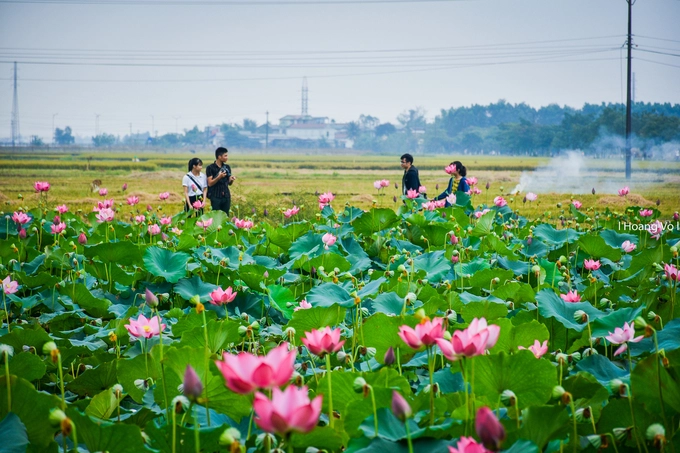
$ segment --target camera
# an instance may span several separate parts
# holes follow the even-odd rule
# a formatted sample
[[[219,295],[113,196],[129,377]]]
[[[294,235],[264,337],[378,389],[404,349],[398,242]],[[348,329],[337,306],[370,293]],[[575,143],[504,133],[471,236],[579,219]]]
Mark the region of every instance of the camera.
[[[220,173],[224,173],[228,176],[231,176],[229,170],[224,166],[223,165],[220,169]]]

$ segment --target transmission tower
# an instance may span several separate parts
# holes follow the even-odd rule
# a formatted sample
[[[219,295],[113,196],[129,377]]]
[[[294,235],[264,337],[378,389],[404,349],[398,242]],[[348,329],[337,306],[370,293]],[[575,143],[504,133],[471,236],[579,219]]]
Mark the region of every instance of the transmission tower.
[[[18,101],[17,78],[17,64],[18,63],[14,62],[13,89],[13,103],[11,121],[11,131],[12,145],[13,147],[20,142],[19,111]]]
[[[302,85],[301,114],[303,116],[307,116],[308,114],[308,91],[307,78],[305,77],[304,76]]]

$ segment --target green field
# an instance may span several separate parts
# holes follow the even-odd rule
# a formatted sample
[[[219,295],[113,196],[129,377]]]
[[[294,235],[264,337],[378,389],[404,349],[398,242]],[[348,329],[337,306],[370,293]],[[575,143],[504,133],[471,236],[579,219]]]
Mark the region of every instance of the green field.
[[[32,186],[35,180],[48,180],[52,185],[50,199],[68,205],[73,211],[80,209],[88,210],[102,197],[91,191],[91,181],[98,179],[116,201],[123,202],[122,184],[128,183],[127,195],[138,195],[142,204],[159,205],[158,192],[169,191],[171,196],[164,206],[166,212],[173,213],[181,210],[182,198],[181,178],[191,157],[202,157],[205,167],[213,161],[211,148],[196,153],[171,151],[163,152],[103,150],[99,151],[16,152],[0,151],[0,200],[5,206],[3,211],[9,211],[25,204],[21,196],[30,201],[35,195]],[[279,208],[287,208],[294,204],[307,206],[307,217],[317,212],[315,193],[331,191],[337,196],[336,205],[347,203],[366,209],[375,202],[382,206],[397,206],[392,197],[400,195],[393,183],[402,184],[398,155],[351,154],[344,150],[299,150],[264,154],[245,150],[230,151],[229,163],[238,179],[232,188],[234,209],[238,205],[238,214],[261,216],[266,208],[275,221]],[[584,194],[574,195],[587,208],[601,209],[607,207],[615,210],[626,205],[653,206],[659,201],[658,209],[667,218],[680,208],[680,162],[651,161],[634,163],[633,180],[625,181],[622,160],[608,159],[587,159],[583,162]],[[550,163],[550,159],[533,157],[440,155],[415,157],[422,181],[430,196],[438,194],[447,185],[448,177],[442,170],[452,160],[461,160],[468,168],[468,176],[476,176],[483,193],[475,197],[474,204],[490,203],[494,196],[504,195],[513,207],[530,216],[561,215],[557,203],[570,203],[571,192],[551,193],[549,186],[542,190],[531,189],[539,194],[538,202],[522,204],[522,193],[514,197],[508,194],[518,183],[523,172],[527,174]],[[379,196],[372,184],[375,179],[390,179],[391,185]],[[615,195],[616,187],[631,186],[631,193],[626,201]],[[590,194],[590,181],[609,190]],[[558,167],[555,181],[565,178]],[[485,187],[488,182],[490,186],[488,193]]]

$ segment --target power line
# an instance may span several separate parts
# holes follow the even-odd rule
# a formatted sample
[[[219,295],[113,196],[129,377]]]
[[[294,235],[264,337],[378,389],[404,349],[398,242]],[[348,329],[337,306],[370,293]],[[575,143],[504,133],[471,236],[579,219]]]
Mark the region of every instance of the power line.
[[[139,6],[261,6],[314,5],[351,5],[376,4],[441,3],[449,3],[470,0],[220,0],[216,1],[196,0],[161,0],[157,1],[149,0],[101,0],[97,1],[75,0],[0,0],[0,3],[43,4],[64,5],[81,5],[98,6],[102,5]]]
[[[680,43],[680,40],[676,40],[670,39],[660,38],[642,35],[633,35],[636,37],[651,39],[656,40],[672,42]]]
[[[638,57],[634,59],[637,61],[640,61],[652,63],[671,67],[680,68],[680,65],[676,65],[668,63],[645,59],[643,58]]]
[[[637,48],[633,50],[644,52],[658,54],[668,56],[680,57],[680,54],[676,54],[664,52],[657,51],[644,49],[640,48]]]

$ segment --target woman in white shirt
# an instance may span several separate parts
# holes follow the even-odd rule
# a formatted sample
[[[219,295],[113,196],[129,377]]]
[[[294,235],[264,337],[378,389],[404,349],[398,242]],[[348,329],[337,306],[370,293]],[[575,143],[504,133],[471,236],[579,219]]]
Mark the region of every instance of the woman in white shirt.
[[[198,217],[204,212],[202,207],[196,210],[193,204],[199,200],[202,204],[206,198],[208,186],[206,175],[201,172],[203,163],[201,159],[197,158],[191,158],[188,163],[188,172],[183,178],[182,183],[184,191],[185,205],[184,209],[188,212],[195,209]]]

